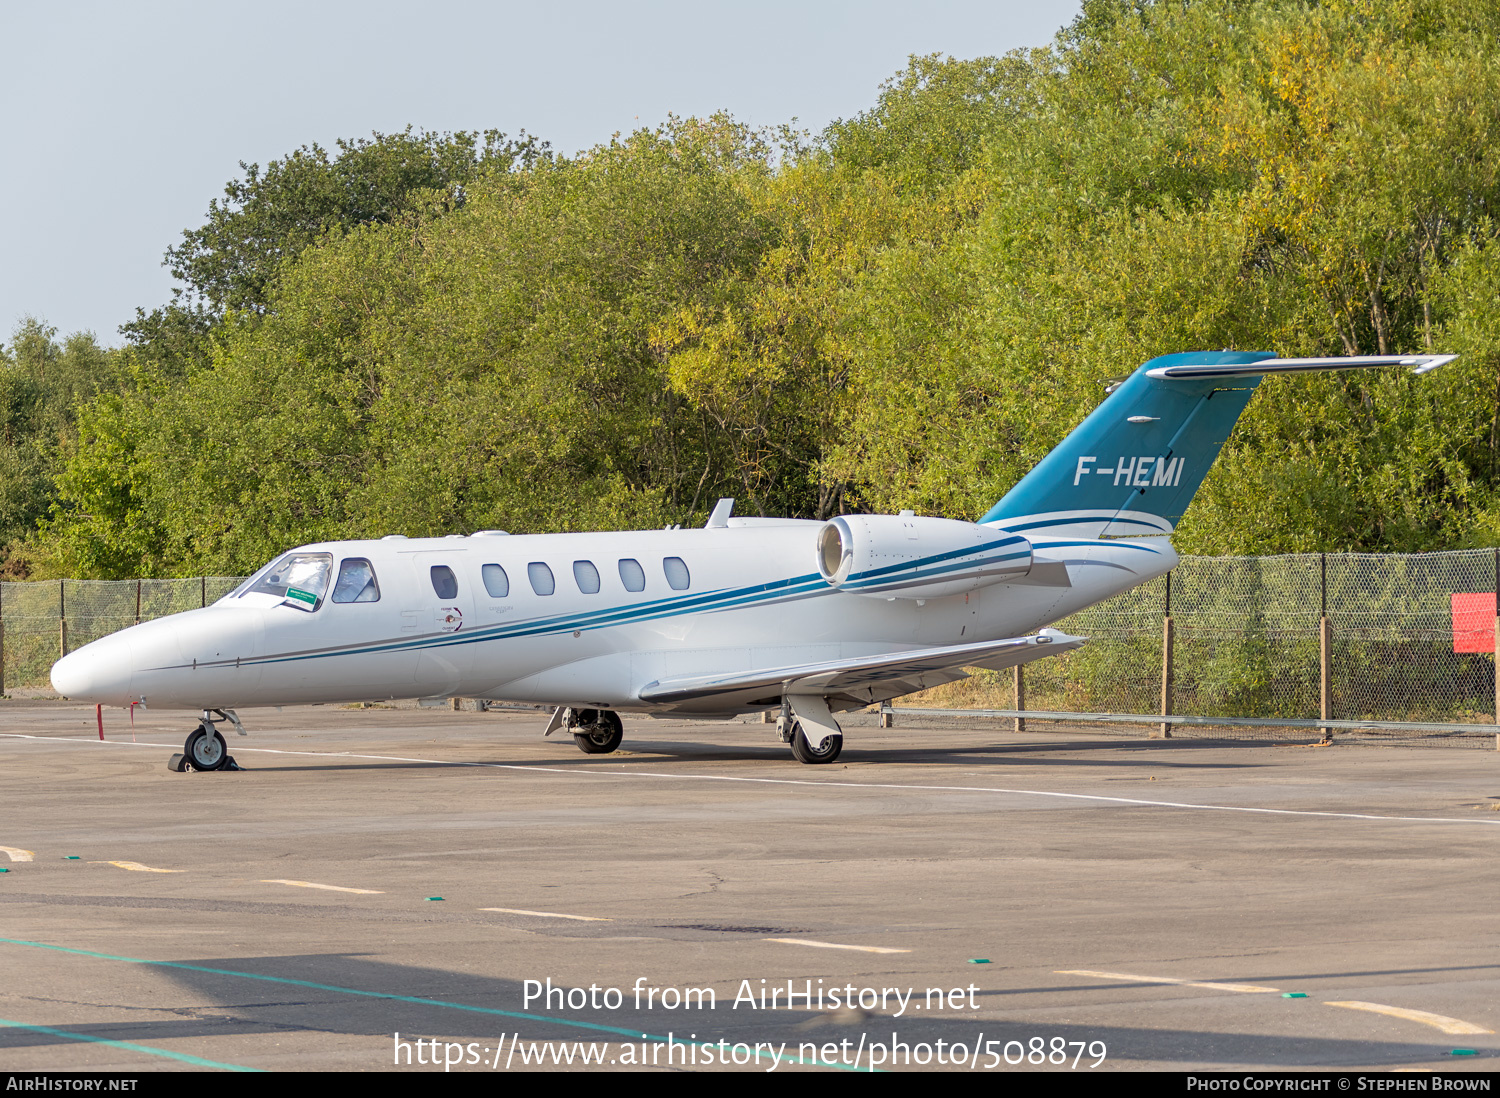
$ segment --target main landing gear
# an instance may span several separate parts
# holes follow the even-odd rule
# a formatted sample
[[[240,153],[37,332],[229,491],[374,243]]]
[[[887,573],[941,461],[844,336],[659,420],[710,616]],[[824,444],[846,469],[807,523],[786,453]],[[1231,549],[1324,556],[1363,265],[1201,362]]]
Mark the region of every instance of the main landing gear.
[[[799,696],[784,699],[781,714],[777,722],[778,735],[782,742],[789,744],[793,757],[803,764],[825,764],[834,762],[840,755],[843,743],[842,732],[833,717],[825,699],[814,696]]]
[[[620,717],[614,711],[595,709],[569,709],[567,720],[567,726],[580,750],[587,754],[605,754],[614,752],[622,741],[623,729]]]
[[[205,710],[198,726],[186,739],[182,753],[171,756],[168,768],[176,772],[198,771],[235,770],[241,769],[228,752],[226,742],[215,726],[213,714],[232,722],[243,736],[244,732],[237,717],[232,711],[218,710]]]

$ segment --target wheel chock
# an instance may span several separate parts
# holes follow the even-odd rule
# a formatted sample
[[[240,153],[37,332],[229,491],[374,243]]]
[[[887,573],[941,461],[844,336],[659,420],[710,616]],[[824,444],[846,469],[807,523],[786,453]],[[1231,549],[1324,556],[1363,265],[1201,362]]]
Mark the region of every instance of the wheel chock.
[[[174,753],[170,758],[168,764],[169,771],[181,773],[188,772],[200,772],[197,767],[193,766],[182,753]],[[223,766],[218,769],[224,771],[241,771],[245,769],[238,765],[233,756],[227,756]]]

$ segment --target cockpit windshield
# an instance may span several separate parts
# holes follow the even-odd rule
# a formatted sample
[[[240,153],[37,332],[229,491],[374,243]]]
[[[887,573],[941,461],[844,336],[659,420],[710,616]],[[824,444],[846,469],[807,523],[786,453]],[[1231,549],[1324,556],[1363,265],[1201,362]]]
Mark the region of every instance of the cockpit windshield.
[[[239,591],[236,595],[268,594],[284,599],[285,603],[312,612],[320,608],[327,589],[332,568],[332,558],[330,554],[310,553],[291,553],[277,560]]]

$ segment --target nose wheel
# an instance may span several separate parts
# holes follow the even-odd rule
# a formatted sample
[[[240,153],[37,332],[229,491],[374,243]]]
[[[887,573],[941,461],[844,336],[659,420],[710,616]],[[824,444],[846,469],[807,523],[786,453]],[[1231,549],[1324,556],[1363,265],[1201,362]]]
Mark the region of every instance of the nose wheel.
[[[206,730],[201,726],[187,737],[184,746],[184,758],[197,770],[209,771],[221,769],[228,759],[227,744],[217,730]]]
[[[178,772],[197,771],[240,770],[232,756],[228,754],[226,742],[210,720],[206,719],[186,738],[182,754],[172,756],[168,768]]]

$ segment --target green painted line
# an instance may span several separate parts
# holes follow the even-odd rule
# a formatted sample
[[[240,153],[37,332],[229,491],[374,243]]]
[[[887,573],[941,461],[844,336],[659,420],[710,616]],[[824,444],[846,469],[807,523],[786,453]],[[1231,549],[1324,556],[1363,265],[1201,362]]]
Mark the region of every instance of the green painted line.
[[[80,860],[80,856],[65,856],[65,860]]]
[[[988,964],[993,962],[987,958],[972,958],[974,959],[969,959],[967,963],[974,964]]]
[[[437,896],[431,896],[424,898],[428,901],[443,901],[445,897]]]
[[[108,1039],[51,1027],[24,1023],[0,1018],[0,1026],[26,1030],[82,1042],[100,1044],[111,1047],[170,1059],[201,1067],[214,1068],[237,1072],[258,1072],[264,1069],[218,1062],[186,1054],[139,1044]]]
[[[438,1007],[521,1020],[534,1021],[625,1036],[632,1041],[648,1040],[663,1043],[669,1038],[642,1033],[638,1030],[522,1012],[517,1012],[434,999],[344,987],[291,978],[281,977],[174,962],[120,956],[26,940],[0,938],[0,944],[17,945],[106,960],[168,968],[282,984],[341,994]],[[806,1061],[799,1057],[781,1056],[778,1061],[796,1064],[811,1064],[848,1071],[859,1071],[858,1066],[818,1060]],[[684,1041],[672,1036],[677,1043],[709,1047],[717,1044],[709,1041]]]
[[[1469,1049],[1453,1049],[1450,1054],[1454,1056],[1473,1056],[1477,1055],[1477,1050]]]
[[[1295,999],[1308,998],[1308,994],[1299,992],[1282,993],[1282,998]]]

